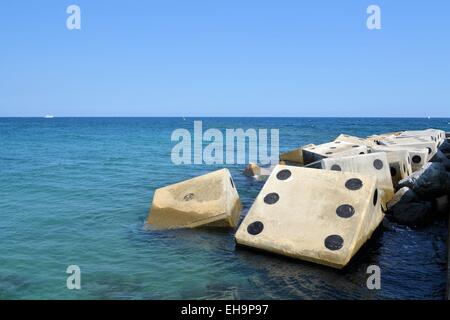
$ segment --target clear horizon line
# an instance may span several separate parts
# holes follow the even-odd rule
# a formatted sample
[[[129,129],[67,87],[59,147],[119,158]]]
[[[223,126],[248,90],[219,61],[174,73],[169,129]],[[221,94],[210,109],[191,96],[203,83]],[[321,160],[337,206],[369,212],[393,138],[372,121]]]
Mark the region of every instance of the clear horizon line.
[[[85,116],[53,116],[52,119],[59,118],[183,118],[187,119],[204,118],[319,118],[317,119],[324,118],[365,118],[406,119],[450,119],[450,117],[436,116],[375,116],[109,116],[98,116],[100,115],[92,116]],[[45,116],[0,116],[0,118],[40,118],[45,119]]]

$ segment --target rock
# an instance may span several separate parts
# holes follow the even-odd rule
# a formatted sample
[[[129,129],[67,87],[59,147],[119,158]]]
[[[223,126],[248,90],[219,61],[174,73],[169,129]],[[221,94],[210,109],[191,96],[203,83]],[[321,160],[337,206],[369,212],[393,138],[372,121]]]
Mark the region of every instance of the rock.
[[[432,202],[421,201],[417,195],[414,191],[407,187],[404,187],[399,190],[395,194],[393,199],[388,203],[388,210],[387,215],[395,221],[399,223],[412,226],[416,226],[421,224],[428,220],[430,216],[432,206]]]
[[[355,173],[313,169],[298,167],[278,165],[263,187],[236,233],[235,237],[238,244],[337,268],[343,268],[360,248],[371,236],[383,219],[376,177]]]
[[[441,163],[433,162],[425,164],[424,168],[414,173],[410,176],[404,179],[399,182],[399,187],[408,187],[414,191],[419,197],[427,199],[431,199],[442,196],[447,194],[450,189],[449,176],[444,167]]]
[[[241,209],[241,202],[232,178],[228,169],[222,169],[191,179],[161,188],[157,189],[154,194],[152,206],[147,222],[150,229],[158,229],[191,228],[201,226],[226,227],[236,227],[239,218]]]
[[[447,215],[448,215],[449,211],[449,197],[450,196],[446,195],[435,199],[433,203],[434,210],[436,214]]]
[[[450,142],[447,140],[445,140],[439,148],[441,152],[445,153],[443,154],[450,153]]]
[[[348,142],[335,141],[333,142],[327,143],[311,147],[305,147],[303,150],[303,159],[305,165],[309,164],[313,162],[321,160],[325,158],[334,157],[338,156],[339,157],[355,155],[364,154],[368,154],[368,149],[365,145],[348,143]]]
[[[400,203],[410,203],[415,201],[419,201],[419,199],[417,195],[416,195],[414,191],[407,187],[403,187],[397,191],[392,199],[388,202],[387,206],[388,210],[390,210],[395,206]]]
[[[334,157],[320,160],[321,169],[339,171],[360,173],[377,177],[377,185],[380,192],[380,198],[383,209],[387,210],[387,202],[391,200],[394,195],[394,189],[388,160],[386,154],[387,153],[375,153],[363,155],[344,157]]]
[[[447,171],[450,171],[450,161],[445,155],[442,151],[438,150],[437,152],[430,161],[433,162],[440,163],[444,166]]]
[[[405,204],[401,203],[393,207],[389,212],[394,220],[399,223],[411,226],[417,226],[422,224],[428,220],[432,207],[432,203],[425,201],[418,201],[416,202],[407,203]]]

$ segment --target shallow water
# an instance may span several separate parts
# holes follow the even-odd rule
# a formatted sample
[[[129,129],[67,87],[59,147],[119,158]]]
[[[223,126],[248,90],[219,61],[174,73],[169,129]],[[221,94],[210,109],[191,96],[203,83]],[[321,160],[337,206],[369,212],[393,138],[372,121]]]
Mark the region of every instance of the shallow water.
[[[169,138],[175,128],[192,128],[194,119],[162,118],[0,118],[0,298],[75,299],[85,298],[152,299],[222,298],[241,299],[290,299],[341,298],[345,299],[412,298],[442,299],[445,295],[447,222],[440,220],[422,229],[413,229],[389,223],[370,242],[346,271],[337,271],[315,265],[235,247],[233,230],[208,230],[144,231],[144,226],[154,189],[216,169],[205,165],[188,165],[176,166],[171,163],[170,152],[175,143]],[[280,150],[285,151],[303,144],[327,142],[342,132],[362,136],[382,132],[433,127],[450,131],[449,119],[335,119],[255,118],[204,118],[203,128],[280,128]],[[243,217],[263,184],[241,175],[243,165],[229,165],[244,206]],[[371,291],[366,288],[366,267],[371,264],[380,265],[382,272],[382,289]],[[66,267],[72,264],[80,265],[82,275],[82,290],[66,289]]]

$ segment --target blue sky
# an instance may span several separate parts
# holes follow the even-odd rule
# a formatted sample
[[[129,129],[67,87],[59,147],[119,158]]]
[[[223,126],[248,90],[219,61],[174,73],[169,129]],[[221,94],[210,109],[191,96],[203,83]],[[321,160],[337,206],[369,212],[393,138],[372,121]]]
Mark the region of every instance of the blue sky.
[[[33,1],[16,0],[0,2],[0,116],[41,116],[47,114],[63,116],[375,116],[448,117],[450,108],[450,1],[403,1],[322,0],[308,1],[293,0],[267,1],[262,0],[112,1],[71,1],[51,0]],[[366,26],[366,8],[374,3],[381,7],[382,29],[369,31]],[[67,8],[71,3],[81,7],[81,30],[66,29]]]

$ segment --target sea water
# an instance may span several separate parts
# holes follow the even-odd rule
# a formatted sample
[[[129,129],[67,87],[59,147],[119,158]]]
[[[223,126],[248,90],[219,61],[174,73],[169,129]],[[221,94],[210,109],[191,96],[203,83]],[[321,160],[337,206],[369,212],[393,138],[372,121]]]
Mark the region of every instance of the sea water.
[[[328,142],[341,133],[363,136],[377,133],[411,129],[435,128],[450,131],[449,119],[304,118],[179,118],[0,118],[0,299],[7,299],[236,299],[379,299],[410,298],[443,299],[445,294],[447,221],[440,220],[422,228],[414,229],[388,222],[344,272],[312,264],[235,247],[234,230],[200,229],[164,231],[145,231],[144,226],[155,189],[211,171],[221,166],[197,165],[172,165],[171,151],[175,143],[170,139],[173,130],[180,128],[192,129],[194,120],[202,120],[204,128],[280,129],[280,151],[286,151],[304,144]],[[223,165],[230,169],[243,203],[243,218],[264,183],[242,175],[243,165]],[[366,285],[368,266],[374,264],[381,267],[381,290],[369,290]],[[66,268],[75,264],[81,269],[81,290],[68,290]]]

